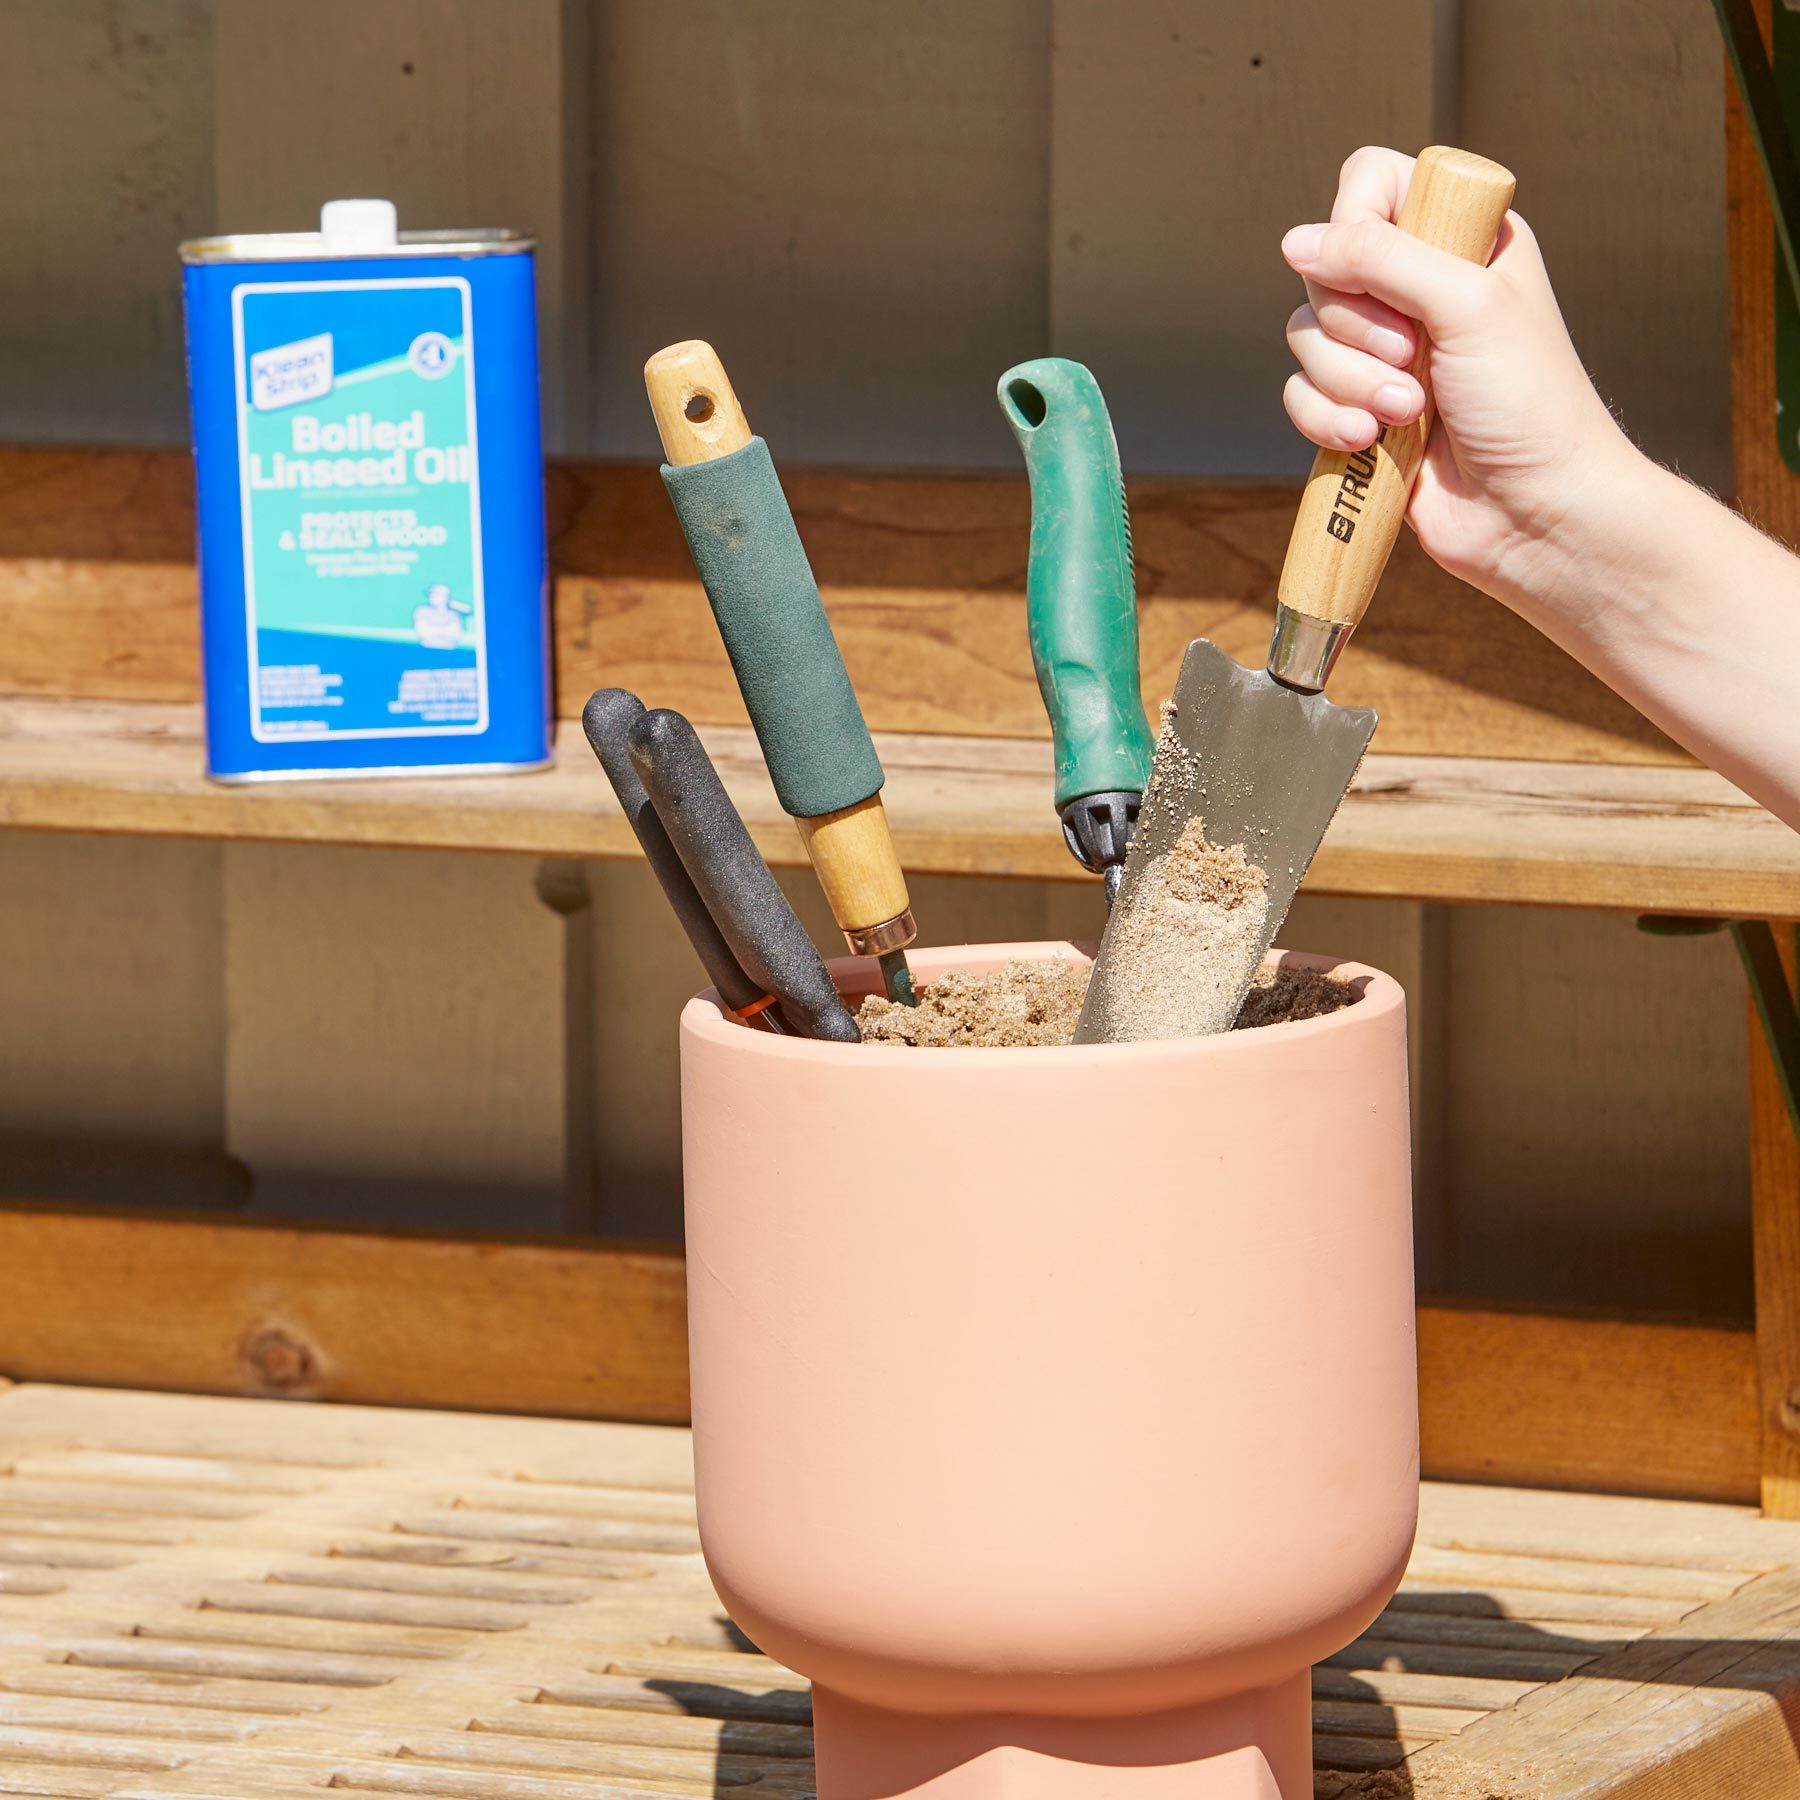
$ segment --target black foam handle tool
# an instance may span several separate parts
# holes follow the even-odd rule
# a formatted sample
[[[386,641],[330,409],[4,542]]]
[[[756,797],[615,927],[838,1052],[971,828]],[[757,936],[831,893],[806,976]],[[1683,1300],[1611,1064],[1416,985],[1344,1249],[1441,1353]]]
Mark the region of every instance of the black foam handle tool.
[[[648,710],[634,693],[618,688],[595,691],[583,712],[583,729],[671,906],[720,997],[730,1010],[779,1035],[786,1030],[777,1010],[768,1004],[769,990],[758,988],[734,955],[694,885],[667,834],[629,755],[629,733]]]
[[[660,709],[646,712],[628,731],[629,756],[687,873],[732,952],[752,981],[775,995],[784,1022],[800,1035],[846,1042],[861,1041],[857,1025],[840,998],[821,957],[751,839],[691,723],[676,711]]]

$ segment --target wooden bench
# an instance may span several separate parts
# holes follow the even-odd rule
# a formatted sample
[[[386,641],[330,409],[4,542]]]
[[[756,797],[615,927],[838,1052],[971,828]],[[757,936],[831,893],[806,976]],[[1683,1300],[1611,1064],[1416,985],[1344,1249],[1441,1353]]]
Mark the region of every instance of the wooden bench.
[[[560,731],[557,769],[534,777],[220,787],[201,776],[189,463],[176,453],[0,450],[0,817],[7,826],[586,856],[635,855],[634,842],[571,719],[592,686],[619,681],[699,718],[760,844],[775,863],[800,863],[799,840],[775,805],[654,472],[562,464],[552,478]],[[0,1368],[19,1376],[672,1419],[686,1416],[679,1258],[574,1241],[536,1247],[33,1210],[0,1213],[0,1234],[19,1296],[0,1328]],[[1344,697],[1384,708],[1382,736],[1316,863],[1311,891],[1457,901],[1511,901],[1737,917],[1800,916],[1800,839],[1663,740],[1560,652],[1445,577],[1407,543],[1345,676]],[[903,859],[918,872],[1082,879],[1054,831],[1044,727],[1020,625],[1027,499],[1020,481],[836,474],[795,478],[795,503],[890,774],[886,797]],[[1754,1347],[1749,1333],[1432,1307],[1423,1312],[1426,1460],[1435,1473],[1741,1500],[1759,1491]],[[1188,637],[1205,631],[1247,659],[1258,654],[1295,495],[1282,487],[1160,482],[1133,491],[1145,599],[1146,691],[1165,685]],[[1759,1194],[1785,1194],[1779,1098],[1760,1112]],[[1580,1369],[1604,1372],[1610,1403],[1597,1433]]]

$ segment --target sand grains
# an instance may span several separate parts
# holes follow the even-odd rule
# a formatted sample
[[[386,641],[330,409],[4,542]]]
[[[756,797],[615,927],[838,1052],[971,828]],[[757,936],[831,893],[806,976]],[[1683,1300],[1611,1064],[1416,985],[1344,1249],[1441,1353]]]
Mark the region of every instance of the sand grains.
[[[1014,960],[985,973],[951,972],[921,990],[919,1007],[897,1006],[877,994],[863,999],[857,1017],[866,1043],[906,1047],[1048,1047],[1070,1043],[1088,984],[1090,965],[1082,960]],[[1326,971],[1297,967],[1264,968],[1253,983],[1234,1024],[1239,1030],[1322,1016],[1355,1002],[1357,990]]]

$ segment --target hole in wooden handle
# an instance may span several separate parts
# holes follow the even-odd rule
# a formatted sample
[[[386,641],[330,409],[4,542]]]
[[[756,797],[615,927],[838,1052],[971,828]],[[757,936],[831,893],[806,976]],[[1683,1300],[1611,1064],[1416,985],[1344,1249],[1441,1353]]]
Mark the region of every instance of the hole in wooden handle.
[[[715,410],[715,403],[711,396],[703,392],[696,392],[687,399],[684,406],[685,417],[691,422],[697,424],[705,423],[713,417]]]

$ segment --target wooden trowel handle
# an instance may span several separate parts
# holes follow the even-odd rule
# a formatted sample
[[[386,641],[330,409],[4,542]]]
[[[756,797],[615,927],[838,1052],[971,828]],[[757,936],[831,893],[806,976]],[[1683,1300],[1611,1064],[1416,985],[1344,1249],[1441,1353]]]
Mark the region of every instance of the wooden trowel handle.
[[[669,464],[687,466],[723,457],[749,444],[752,432],[719,356],[709,342],[689,340],[668,347],[649,359],[645,368],[646,390]]]
[[[1422,418],[1409,427],[1385,426],[1370,449],[1356,452],[1320,450],[1309,475],[1280,579],[1278,620],[1269,658],[1270,672],[1294,687],[1319,689],[1349,634],[1364,614],[1397,538],[1436,418],[1428,379],[1429,347],[1422,335],[1410,370],[1426,389]],[[1457,149],[1437,145],[1420,153],[1397,223],[1400,229],[1441,250],[1484,265],[1491,256],[1515,187],[1513,174],[1492,161]]]

